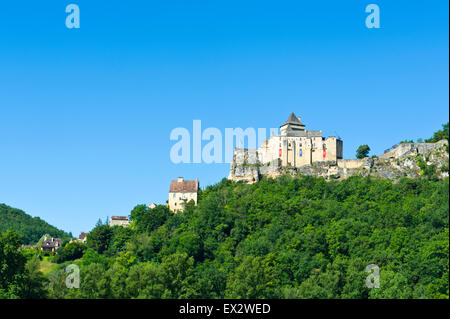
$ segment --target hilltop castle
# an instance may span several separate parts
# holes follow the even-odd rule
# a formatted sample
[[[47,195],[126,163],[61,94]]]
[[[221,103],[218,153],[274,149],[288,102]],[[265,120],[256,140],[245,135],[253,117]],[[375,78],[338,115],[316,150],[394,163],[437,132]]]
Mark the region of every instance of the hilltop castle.
[[[262,165],[271,163],[278,161],[277,166],[286,167],[299,167],[311,164],[317,162],[324,162],[335,161],[342,158],[343,150],[343,143],[341,139],[333,136],[324,138],[321,130],[315,131],[308,131],[305,126],[301,121],[300,117],[296,117],[295,113],[291,113],[285,123],[280,126],[281,135],[272,136],[268,139],[256,150],[251,150],[240,148],[235,148],[234,161],[241,164],[245,162],[249,164],[258,164]]]
[[[275,177],[285,174],[294,174],[318,176],[328,179],[339,179],[354,175],[370,175],[394,179],[408,176],[414,178],[423,174],[423,167],[419,167],[418,157],[422,158],[428,165],[433,165],[437,168],[439,177],[448,176],[448,143],[446,139],[435,143],[405,143],[394,146],[381,155],[362,159],[343,159],[343,142],[339,137],[331,136],[326,138],[322,137],[322,131],[307,131],[300,118],[291,113],[286,122],[280,126],[280,135],[272,136],[256,149],[235,148],[228,179],[236,181],[258,182],[262,176]]]
[[[280,126],[281,135],[277,136],[272,136],[268,139],[257,149],[256,154],[258,161],[262,164],[268,163],[280,158],[282,167],[300,167],[306,165],[310,165],[315,162],[334,161],[338,159],[342,159],[343,153],[343,143],[341,139],[333,136],[325,138],[322,135],[322,131],[310,131],[306,130],[305,126],[301,121],[301,117],[297,117],[292,112],[285,123]]]

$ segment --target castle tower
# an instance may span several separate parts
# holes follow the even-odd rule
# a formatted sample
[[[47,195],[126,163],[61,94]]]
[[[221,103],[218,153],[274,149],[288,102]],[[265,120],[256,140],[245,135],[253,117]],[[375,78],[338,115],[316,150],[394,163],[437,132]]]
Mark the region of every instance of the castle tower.
[[[301,121],[300,117],[296,117],[296,115],[292,112],[284,124],[280,126],[280,132],[282,136],[286,136],[290,134],[291,133],[300,132],[304,132],[305,130],[305,125],[301,123]]]

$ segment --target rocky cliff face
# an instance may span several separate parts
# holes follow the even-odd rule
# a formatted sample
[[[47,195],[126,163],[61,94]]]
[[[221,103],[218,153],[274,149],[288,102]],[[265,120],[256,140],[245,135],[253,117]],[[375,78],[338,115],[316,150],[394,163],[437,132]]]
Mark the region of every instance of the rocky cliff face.
[[[298,175],[296,174],[320,177],[327,179],[343,179],[353,175],[370,176],[393,179],[398,179],[404,177],[417,178],[424,175],[433,175],[439,178],[444,178],[449,176],[449,159],[448,142],[444,140],[437,143],[422,143],[400,144],[379,157],[375,157],[358,160],[353,159],[349,160],[344,159],[330,162],[319,162],[297,168],[291,167],[282,167],[280,161],[276,160],[269,163],[261,163],[254,151],[250,151],[246,150],[236,153],[231,164],[229,179],[236,181],[244,180],[250,183],[258,182],[262,176],[275,177],[285,174]]]

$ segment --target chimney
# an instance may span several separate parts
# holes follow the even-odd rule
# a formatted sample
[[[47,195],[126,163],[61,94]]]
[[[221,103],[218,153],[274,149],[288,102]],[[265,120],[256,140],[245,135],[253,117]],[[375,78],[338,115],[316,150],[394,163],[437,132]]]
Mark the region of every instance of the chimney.
[[[178,182],[183,182],[183,177],[178,177]]]

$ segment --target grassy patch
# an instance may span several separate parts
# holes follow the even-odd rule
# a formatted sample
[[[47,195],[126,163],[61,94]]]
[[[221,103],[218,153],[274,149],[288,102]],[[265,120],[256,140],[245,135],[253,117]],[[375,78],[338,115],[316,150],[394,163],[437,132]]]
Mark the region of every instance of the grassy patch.
[[[53,270],[58,267],[58,264],[50,262],[45,256],[42,261],[40,263],[40,271],[45,275],[46,275]]]

